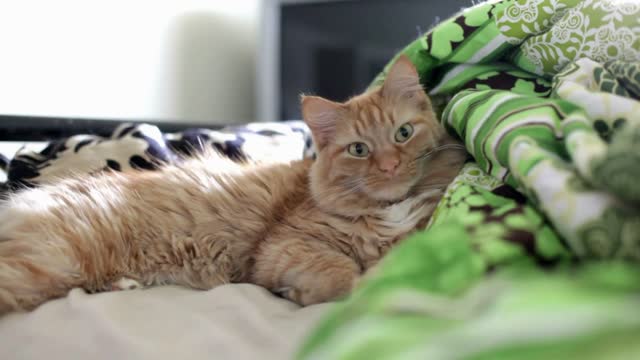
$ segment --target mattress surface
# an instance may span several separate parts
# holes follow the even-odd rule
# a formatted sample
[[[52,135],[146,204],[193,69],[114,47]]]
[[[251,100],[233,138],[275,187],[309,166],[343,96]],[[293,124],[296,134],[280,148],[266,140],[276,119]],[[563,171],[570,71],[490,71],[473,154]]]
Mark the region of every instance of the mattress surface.
[[[89,359],[93,360],[132,359],[290,359],[302,340],[331,305],[322,304],[304,308],[277,297],[260,287],[247,284],[229,284],[207,291],[200,291],[174,286],[96,294],[89,295],[80,289],[74,289],[67,297],[46,303],[31,313],[12,314],[0,319],[0,359]]]

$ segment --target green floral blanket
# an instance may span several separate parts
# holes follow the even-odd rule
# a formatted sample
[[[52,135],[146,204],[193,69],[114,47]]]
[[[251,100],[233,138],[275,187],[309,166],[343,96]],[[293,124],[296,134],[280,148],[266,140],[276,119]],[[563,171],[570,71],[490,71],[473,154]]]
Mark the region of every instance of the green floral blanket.
[[[447,191],[427,229],[402,242],[345,302],[341,303],[310,337],[298,353],[301,359],[532,359],[544,358],[617,359],[640,358],[640,198],[640,0],[504,0],[479,4],[438,25],[401,51],[414,62],[448,130],[462,140],[475,161],[467,164]],[[384,81],[384,71],[373,83]]]

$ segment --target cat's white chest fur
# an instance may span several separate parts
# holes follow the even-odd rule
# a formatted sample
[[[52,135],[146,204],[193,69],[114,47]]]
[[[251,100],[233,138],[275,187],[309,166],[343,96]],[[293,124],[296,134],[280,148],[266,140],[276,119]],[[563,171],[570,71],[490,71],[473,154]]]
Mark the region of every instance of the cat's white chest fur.
[[[438,189],[424,192],[417,196],[414,196],[400,202],[391,205],[378,211],[376,215],[380,218],[379,224],[390,230],[398,235],[411,231],[426,217],[430,215],[436,205],[436,201],[430,201],[430,199],[438,198],[442,195],[442,190]]]
[[[426,218],[430,216],[442,194],[442,189],[437,189],[424,192],[420,194],[378,210],[371,216],[365,219],[361,233],[355,236],[359,241],[361,251],[360,256],[365,262],[370,261],[376,262],[390,247],[393,243],[416,229],[419,224]]]

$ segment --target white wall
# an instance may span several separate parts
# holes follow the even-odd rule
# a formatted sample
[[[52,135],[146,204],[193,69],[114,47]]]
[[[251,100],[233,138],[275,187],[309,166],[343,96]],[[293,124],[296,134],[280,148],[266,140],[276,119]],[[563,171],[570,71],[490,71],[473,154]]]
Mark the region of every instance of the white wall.
[[[99,118],[177,120],[201,122],[240,122],[253,120],[255,116],[254,101],[256,42],[260,0],[0,0],[0,114],[95,117]]]

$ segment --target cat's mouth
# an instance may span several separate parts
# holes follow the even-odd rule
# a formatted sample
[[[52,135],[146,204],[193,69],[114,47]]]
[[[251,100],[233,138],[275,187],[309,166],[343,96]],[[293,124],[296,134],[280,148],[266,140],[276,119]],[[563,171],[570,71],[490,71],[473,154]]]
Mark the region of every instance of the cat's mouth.
[[[410,178],[411,179],[394,179],[384,183],[373,186],[369,189],[369,196],[374,199],[379,201],[392,202],[400,200],[406,197],[410,190],[415,184],[415,180]]]

